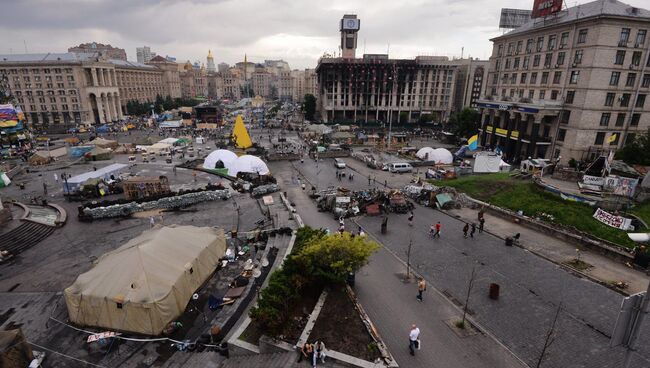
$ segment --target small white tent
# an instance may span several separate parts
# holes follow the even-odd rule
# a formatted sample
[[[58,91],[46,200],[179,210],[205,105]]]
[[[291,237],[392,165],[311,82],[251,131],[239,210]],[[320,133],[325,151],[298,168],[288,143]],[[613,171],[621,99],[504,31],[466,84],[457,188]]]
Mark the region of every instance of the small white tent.
[[[480,152],[476,154],[474,163],[473,168],[473,173],[495,173],[500,171],[501,156],[493,152]]]
[[[234,152],[227,150],[223,149],[219,149],[210,153],[204,160],[203,167],[207,169],[215,169],[218,162],[220,161],[223,163],[224,167],[229,169],[233,162],[237,160],[237,156]]]
[[[417,151],[416,156],[420,159],[426,161],[430,161],[433,156],[433,154],[435,150],[433,148],[429,147],[424,147]]]
[[[452,164],[453,162],[453,155],[449,150],[442,148],[438,148],[433,151],[432,155],[429,155],[429,161],[433,161],[437,164]]]
[[[244,155],[239,157],[233,162],[229,168],[229,176],[236,176],[240,172],[253,173],[257,173],[261,175],[266,175],[270,173],[268,168],[264,161],[257,157],[252,155]]]

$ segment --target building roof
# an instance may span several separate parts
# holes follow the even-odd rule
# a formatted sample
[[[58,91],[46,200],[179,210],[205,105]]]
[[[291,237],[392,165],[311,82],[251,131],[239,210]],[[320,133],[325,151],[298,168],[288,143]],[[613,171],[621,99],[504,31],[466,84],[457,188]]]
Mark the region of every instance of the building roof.
[[[16,54],[0,55],[0,62],[72,62],[92,61],[97,59],[99,55],[98,53],[75,53],[70,52],[66,53],[44,53],[22,54]]]
[[[550,16],[546,18],[540,18],[532,19],[520,27],[507,33],[502,36],[496,37],[491,40],[496,40],[514,35],[561,24],[573,22],[577,20],[581,20],[603,16],[608,16],[632,18],[646,21],[650,20],[650,11],[648,10],[634,7],[616,0],[597,0],[592,2],[572,7],[562,11],[555,16]]]
[[[142,68],[156,70],[154,69],[158,69],[154,66],[141,63],[130,61],[118,59],[110,59],[109,62],[113,64],[117,67],[136,68]]]

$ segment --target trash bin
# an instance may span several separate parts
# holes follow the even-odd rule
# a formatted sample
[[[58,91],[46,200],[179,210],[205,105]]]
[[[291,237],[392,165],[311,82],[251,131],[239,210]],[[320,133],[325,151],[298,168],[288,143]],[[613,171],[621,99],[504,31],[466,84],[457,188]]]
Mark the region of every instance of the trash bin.
[[[346,282],[350,287],[354,287],[355,283],[355,273],[351,272],[349,272],[347,276]]]
[[[489,287],[489,298],[495,300],[499,299],[500,285],[495,283],[491,283]]]
[[[513,239],[512,237],[508,237],[506,238],[505,239],[505,245],[508,246],[513,246]]]

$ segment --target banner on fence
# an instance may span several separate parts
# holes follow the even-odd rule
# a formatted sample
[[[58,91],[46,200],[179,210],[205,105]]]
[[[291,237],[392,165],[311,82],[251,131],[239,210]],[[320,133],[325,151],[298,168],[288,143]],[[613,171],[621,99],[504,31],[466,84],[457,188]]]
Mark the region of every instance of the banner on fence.
[[[628,230],[631,226],[631,219],[629,219],[611,214],[599,208],[594,213],[593,217],[599,221],[609,226],[623,230]]]

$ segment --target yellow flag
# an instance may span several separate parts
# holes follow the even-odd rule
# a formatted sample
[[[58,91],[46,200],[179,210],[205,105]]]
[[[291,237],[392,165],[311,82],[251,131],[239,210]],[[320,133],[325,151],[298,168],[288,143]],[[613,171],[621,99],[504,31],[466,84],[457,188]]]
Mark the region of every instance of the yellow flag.
[[[617,137],[617,133],[613,134],[609,137],[608,142],[608,143],[612,143],[616,141]]]

